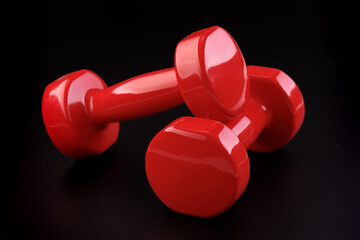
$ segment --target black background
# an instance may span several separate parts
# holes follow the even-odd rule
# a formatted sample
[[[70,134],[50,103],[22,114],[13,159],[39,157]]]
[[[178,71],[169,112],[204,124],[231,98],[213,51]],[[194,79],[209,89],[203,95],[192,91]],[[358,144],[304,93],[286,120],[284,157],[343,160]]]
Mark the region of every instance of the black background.
[[[1,239],[360,239],[360,156],[359,152],[360,140],[357,87],[356,61],[353,44],[357,30],[353,11],[356,7],[345,2],[331,1],[201,1],[125,2],[108,0],[96,1],[58,1],[38,1],[28,6],[20,5],[13,8],[11,18],[14,22],[22,16],[11,31],[20,35],[16,37],[13,58],[7,60],[14,66],[12,87],[8,90],[12,97],[3,104],[9,107],[7,121],[11,134],[5,140],[12,148],[10,155],[3,155],[1,174]],[[110,149],[100,156],[75,162],[61,154],[50,141],[43,125],[41,114],[41,96],[46,85],[66,73],[85,68],[98,73],[109,86],[138,74],[173,66],[173,56],[177,42],[192,32],[217,24],[226,29],[236,40],[248,64],[279,68],[292,77],[301,90],[305,101],[305,120],[298,134],[286,147],[273,153],[261,153],[249,152],[251,175],[247,189],[233,207],[221,215],[210,219],[196,218],[175,213],[165,207],[153,193],[147,181],[144,166],[144,157],[147,146],[154,135],[169,123],[179,117],[191,114],[185,105],[153,116],[121,123],[119,139]],[[29,71],[23,67],[35,65]]]

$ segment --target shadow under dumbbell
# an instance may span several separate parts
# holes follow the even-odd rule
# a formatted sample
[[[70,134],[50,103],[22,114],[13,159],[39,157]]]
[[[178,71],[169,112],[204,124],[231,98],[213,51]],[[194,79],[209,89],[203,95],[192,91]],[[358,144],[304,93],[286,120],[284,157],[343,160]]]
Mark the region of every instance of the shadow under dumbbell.
[[[65,186],[73,186],[81,184],[85,184],[90,181],[94,181],[99,178],[102,173],[107,170],[107,168],[111,166],[113,160],[104,153],[102,155],[89,158],[85,159],[77,160],[65,174],[63,179]]]
[[[293,178],[291,176],[293,173],[294,167],[293,157],[286,149],[282,149],[277,151],[269,153],[265,153],[250,151],[248,153],[250,164],[250,178],[249,185],[266,186],[264,185],[272,184],[276,187],[280,186]],[[271,192],[271,189],[267,190]]]
[[[233,206],[230,210],[237,219],[240,215],[250,216],[260,225],[269,226],[269,221],[274,222],[283,216],[280,210],[284,211],[292,211],[300,207],[295,204],[294,198],[300,198],[298,193],[302,191],[306,182],[306,177],[304,172],[301,168],[301,163],[294,161],[295,157],[285,148],[274,152],[266,153],[248,151],[250,163],[250,177],[248,185],[243,194]]]
[[[123,153],[106,152],[98,156],[78,161],[66,172],[55,187],[49,203],[49,211],[52,215],[49,219],[48,225],[52,232],[62,232],[65,238],[69,233],[84,236],[89,239],[94,239],[92,235],[87,236],[86,233],[91,232],[95,232],[98,227],[100,229],[107,228],[117,229],[111,234],[127,234],[136,224],[131,217],[135,215],[140,216],[146,207],[146,197],[140,197],[146,188],[147,183],[142,179],[138,179],[138,174],[133,172],[127,163],[131,161],[137,161],[130,156],[125,158]],[[93,228],[92,231],[87,230]]]
[[[88,195],[92,195],[93,194],[98,196],[105,193],[103,191],[109,191],[105,194],[115,195],[121,192],[124,194],[129,194],[128,190],[132,191],[131,187],[137,188],[134,184],[129,184],[129,182],[134,183],[133,179],[135,177],[128,164],[129,161],[135,161],[127,159],[132,157],[127,157],[117,151],[116,156],[108,152],[101,154],[102,155],[76,161],[64,175],[59,184],[63,192],[71,197],[73,194],[84,198]],[[85,199],[83,200],[87,201],[89,200]]]

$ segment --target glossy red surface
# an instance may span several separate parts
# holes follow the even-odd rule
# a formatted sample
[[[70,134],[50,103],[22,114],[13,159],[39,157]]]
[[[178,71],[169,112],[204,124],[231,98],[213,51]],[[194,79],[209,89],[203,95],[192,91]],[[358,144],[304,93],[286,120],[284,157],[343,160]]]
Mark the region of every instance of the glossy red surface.
[[[242,110],[246,101],[249,96],[249,92],[245,61],[238,46],[230,34],[220,27],[215,26],[194,33],[185,38],[177,45],[175,57],[175,65],[176,73],[181,92],[188,107],[195,116],[223,121],[236,117]]]
[[[44,92],[42,102],[42,113],[46,129],[51,139],[57,148],[68,157],[76,159],[92,156],[103,152],[116,141],[119,129],[119,122],[97,125],[89,116],[89,97],[92,93],[107,88],[102,79],[94,73],[87,70],[81,70],[66,75],[53,82],[47,86]]]
[[[214,119],[221,121],[232,119],[240,113],[249,94],[246,74],[245,61],[236,43],[224,29],[215,26],[195,32],[178,43],[175,53],[175,68],[171,68],[153,72],[134,77],[95,94],[91,101],[93,117],[100,123],[105,123],[113,121],[122,121],[146,116],[161,112],[181,104],[185,102],[195,116]]]
[[[197,216],[206,217],[211,217],[221,213],[234,203],[244,190],[248,182],[249,176],[249,162],[245,148],[240,144],[238,139],[231,130],[218,121],[200,118],[184,117],[177,120],[164,129],[151,141],[146,154],[146,172],[151,186],[156,194],[169,208],[181,213]]]
[[[48,86],[44,92],[42,112],[46,128],[54,144],[66,155],[76,159],[91,156],[102,152],[116,140],[118,124],[108,124],[111,123],[143,117],[167,110],[185,102],[195,116],[215,119],[221,121],[232,119],[238,115],[243,108],[249,93],[244,60],[236,43],[226,31],[219,27],[212,27],[193,33],[178,44],[175,54],[175,68],[161,70],[137,76],[107,88],[104,82],[93,72],[86,70],[82,70],[66,75]],[[114,132],[110,134],[109,125]],[[71,109],[71,114],[64,110]],[[57,119],[53,116],[62,116]]]
[[[249,164],[245,148],[266,152],[276,150],[288,143],[300,128],[304,117],[304,103],[300,91],[292,79],[280,70],[265,67],[249,66],[248,71],[251,90],[251,95],[242,113],[236,118],[224,123],[213,120],[191,117],[184,117],[174,121],[156,135],[151,142],[146,153],[146,171],[150,185],[155,193],[164,204],[174,211],[199,217],[210,217],[215,216],[230,208],[246,187],[249,176]]]
[[[183,100],[178,89],[178,86],[174,69],[171,68],[140,75],[124,81],[98,92],[94,93],[91,99],[91,114],[96,121],[100,123],[123,121],[143,117],[167,110],[183,103]]]
[[[260,126],[256,129],[261,130],[258,137],[254,132],[248,136],[256,137],[252,144],[246,145],[250,150],[265,152],[269,152],[277,150],[285,146],[293,137],[302,125],[305,113],[304,101],[300,90],[293,80],[285,73],[278,69],[256,66],[247,66],[251,87],[251,102],[238,117],[225,123],[238,135],[243,135],[244,128],[247,124],[247,122],[251,122],[253,126]],[[243,136],[241,140],[246,142]]]

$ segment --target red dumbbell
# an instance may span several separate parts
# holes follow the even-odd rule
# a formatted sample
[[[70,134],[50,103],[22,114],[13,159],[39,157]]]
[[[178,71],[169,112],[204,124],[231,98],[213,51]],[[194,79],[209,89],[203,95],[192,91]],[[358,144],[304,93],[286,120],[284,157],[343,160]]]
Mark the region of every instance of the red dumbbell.
[[[195,116],[219,120],[221,121],[234,118],[240,113],[249,94],[244,60],[240,50],[231,36],[223,29],[219,27],[212,27],[193,33],[178,43],[175,53],[175,68],[162,70],[138,76],[119,83],[108,88],[102,79],[93,72],[86,70],[77,71],[66,75],[48,85],[43,93],[42,108],[43,119],[48,133],[53,142],[59,150],[69,157],[76,159],[87,157],[101,153],[113,144],[117,138],[120,121],[151,115],[174,107],[185,102]]]
[[[293,137],[299,129],[303,121],[305,111],[303,98],[299,89],[289,76],[277,69],[254,66],[247,66],[251,94],[242,113],[237,117],[224,123],[213,120],[193,117],[183,117],[171,123],[154,137],[149,146],[146,155],[146,171],[149,182],[155,193],[164,204],[174,211],[200,217],[212,217],[225,211],[236,201],[243,192],[248,182],[250,171],[247,149],[264,152],[274,151],[286,145]]]

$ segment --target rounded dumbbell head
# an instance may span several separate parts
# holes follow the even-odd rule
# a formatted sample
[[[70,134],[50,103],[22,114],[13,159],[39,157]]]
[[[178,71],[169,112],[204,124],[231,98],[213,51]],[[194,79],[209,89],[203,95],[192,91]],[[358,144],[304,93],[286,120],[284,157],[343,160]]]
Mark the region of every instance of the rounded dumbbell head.
[[[257,100],[270,114],[270,120],[256,140],[249,148],[251,150],[263,152],[269,152],[277,150],[286,145],[293,137],[297,132],[301,126],[304,118],[305,111],[303,98],[299,89],[293,80],[285,73],[278,69],[255,66],[247,66],[248,74],[251,87],[251,98]]]
[[[246,65],[240,49],[230,34],[220,27],[216,26],[195,32],[184,39],[177,45],[175,53],[175,69],[181,94],[188,107],[195,116],[223,121],[236,117],[242,110],[249,95]]]
[[[42,102],[42,113],[46,129],[52,141],[61,152],[70,157],[76,159],[92,156],[103,152],[115,142],[118,136],[119,128],[119,123],[110,123],[105,125],[101,125],[94,123],[89,115],[91,107],[91,102],[88,94],[93,91],[101,90],[107,87],[103,80],[96,74],[88,70],[81,70],[66,75],[53,82],[47,86],[44,92]]]
[[[221,213],[230,207],[243,192],[248,182],[250,170],[248,157],[245,149],[235,134],[221,122],[207,119],[190,117],[183,117],[170,124],[156,135],[149,145],[146,155],[146,171],[149,182],[155,193],[164,204],[174,211],[190,215],[201,217],[211,217]]]

